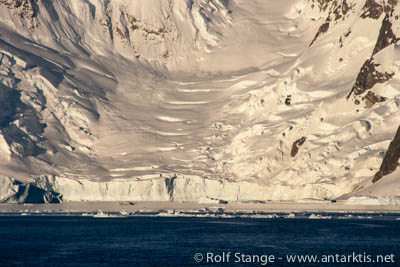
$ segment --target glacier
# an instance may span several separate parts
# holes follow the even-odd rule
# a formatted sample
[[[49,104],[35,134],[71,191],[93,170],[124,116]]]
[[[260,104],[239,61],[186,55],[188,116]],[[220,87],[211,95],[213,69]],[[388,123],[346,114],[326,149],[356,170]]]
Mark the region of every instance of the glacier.
[[[385,159],[400,123],[400,41],[399,6],[397,1],[315,0],[254,1],[234,0],[100,0],[72,1],[0,0],[0,201],[27,202],[26,198],[20,198],[19,188],[38,188],[40,201],[202,201],[206,200],[241,201],[300,201],[306,199],[331,199],[396,198],[400,193],[398,169],[377,181],[372,181]],[[398,158],[391,158],[392,165]]]

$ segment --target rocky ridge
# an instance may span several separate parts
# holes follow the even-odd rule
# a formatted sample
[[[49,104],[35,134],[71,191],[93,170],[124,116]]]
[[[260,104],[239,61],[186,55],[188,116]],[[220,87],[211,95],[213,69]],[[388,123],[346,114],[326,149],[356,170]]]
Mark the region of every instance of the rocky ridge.
[[[385,83],[392,79],[396,73],[392,71],[388,72],[379,70],[379,67],[386,62],[375,62],[376,55],[389,46],[398,46],[400,41],[398,27],[399,15],[400,9],[398,0],[383,1],[367,0],[360,11],[360,18],[367,20],[380,20],[381,24],[374,48],[372,52],[364,62],[357,76],[354,84],[346,99],[352,99],[357,106],[364,102],[365,107],[370,108],[376,103],[383,102],[389,99],[383,95],[378,95],[374,90],[375,85]],[[329,12],[325,23],[321,25],[310,46],[316,41],[321,34],[326,33],[329,29],[330,23],[342,18],[343,20],[349,12],[357,13],[356,7],[356,2],[349,4],[346,0],[340,1],[311,1],[312,8],[317,3],[320,10],[324,12]],[[395,171],[400,158],[394,151],[398,142],[396,134],[387,151],[381,165],[380,169],[374,177],[373,182],[380,180],[383,176],[387,175]],[[339,39],[340,47],[343,47],[344,39],[351,34],[351,29],[348,29],[346,33]]]

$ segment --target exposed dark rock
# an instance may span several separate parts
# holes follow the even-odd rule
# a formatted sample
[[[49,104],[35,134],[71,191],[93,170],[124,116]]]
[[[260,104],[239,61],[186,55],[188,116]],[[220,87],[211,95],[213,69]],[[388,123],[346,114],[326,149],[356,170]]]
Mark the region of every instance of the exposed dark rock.
[[[388,0],[384,8],[385,13],[386,12],[393,11],[396,6],[398,5],[399,1],[400,0]]]
[[[386,98],[381,96],[377,95],[371,91],[368,91],[367,95],[364,98],[363,96],[363,100],[365,100],[366,107],[368,108],[372,107],[375,103],[379,102],[383,102],[387,100]]]
[[[316,40],[317,40],[320,35],[327,32],[329,28],[329,22],[330,21],[326,22],[322,25],[320,27],[314,38],[310,44],[309,46],[311,47]]]
[[[317,0],[318,3],[321,11],[325,11],[329,6],[330,8],[329,14],[324,24],[321,25],[313,40],[312,41],[309,46],[311,47],[318,38],[329,30],[330,24],[332,22],[337,21],[340,19],[344,19],[345,17],[351,9],[352,7],[348,4],[346,0],[339,1],[325,0],[327,1],[321,0]]]
[[[366,61],[362,67],[358,75],[355,83],[351,91],[347,97],[348,99],[353,92],[356,95],[360,95],[370,89],[374,87],[375,84],[379,83],[383,83],[389,80],[393,77],[394,73],[381,73],[375,69],[380,65],[373,62],[373,58]]]
[[[30,25],[30,29],[36,28],[35,27],[37,22],[33,19],[35,19],[38,13],[38,8],[37,4],[38,0],[0,0],[0,4],[4,5],[10,9],[15,9],[18,13],[18,14],[22,19],[26,19],[29,21]]]
[[[319,11],[326,11],[332,2],[335,2],[332,0],[312,0],[310,1],[317,4],[319,9],[321,10]],[[312,4],[312,8],[313,7],[316,5]]]
[[[297,140],[293,143],[291,152],[291,156],[294,157],[296,156],[299,150],[300,146],[302,146],[306,140],[307,138],[305,137],[303,137]]]
[[[375,2],[375,0],[367,0],[363,8],[363,13],[361,14],[361,18],[366,18],[379,19],[382,14],[384,10],[383,6]]]
[[[285,100],[285,104],[288,106],[292,105],[291,104],[291,95],[288,95]]]
[[[351,8],[346,1],[347,0],[343,0],[342,3],[338,4],[335,9],[334,9],[332,13],[333,19],[333,21],[336,21],[342,18],[344,18],[351,9]]]
[[[386,13],[387,14],[391,13],[398,4],[399,0],[389,0],[384,2],[383,5],[379,3],[377,3],[377,0],[367,0],[363,8],[363,13],[361,14],[361,18],[367,18],[378,19],[381,17],[382,13]]]
[[[139,30],[139,29],[143,31],[146,35],[156,35],[161,37],[164,38],[165,33],[169,32],[167,31],[169,30],[165,28],[165,26],[159,28],[155,28],[145,24],[146,23],[142,22],[134,16],[132,15],[126,14],[127,20],[129,23],[129,27],[131,31]]]
[[[377,83],[383,83],[389,80],[393,77],[394,73],[381,73],[376,70],[377,64],[373,63],[373,58],[375,54],[376,54],[388,46],[396,43],[400,41],[400,38],[397,38],[393,32],[391,19],[392,15],[393,8],[398,4],[397,0],[393,0],[381,10],[386,13],[385,17],[382,22],[377,41],[371,56],[363,65],[357,77],[356,81],[347,98],[353,93],[360,95],[373,87]],[[373,0],[369,0],[366,4],[368,8],[377,9],[376,4]],[[377,16],[378,13],[374,14]]]
[[[62,203],[62,195],[56,192],[52,191],[48,191],[39,187],[32,183],[23,183],[17,180],[12,179],[14,187],[17,186],[17,189],[14,195],[11,196],[6,199],[1,200],[1,202],[6,203]],[[4,179],[10,179],[12,178],[1,178]]]
[[[390,21],[391,14],[387,13],[383,21],[382,22],[382,26],[381,26],[377,42],[373,51],[372,56],[373,56],[380,51],[390,45],[393,44],[397,43],[400,39],[396,37],[392,30],[392,24]]]
[[[58,203],[62,202],[62,197],[58,194],[59,193],[46,191],[33,185],[34,184],[21,184],[17,193],[15,197],[16,202],[21,203]]]
[[[399,164],[400,154],[400,127],[399,127],[396,134],[394,138],[390,144],[388,149],[386,153],[379,171],[376,173],[372,181],[374,183],[378,181],[383,177],[395,171]]]
[[[345,38],[346,38],[351,34],[351,30],[349,29],[346,33],[341,36],[340,35],[339,44],[340,48],[343,47],[344,42]],[[339,61],[341,62],[340,59]]]

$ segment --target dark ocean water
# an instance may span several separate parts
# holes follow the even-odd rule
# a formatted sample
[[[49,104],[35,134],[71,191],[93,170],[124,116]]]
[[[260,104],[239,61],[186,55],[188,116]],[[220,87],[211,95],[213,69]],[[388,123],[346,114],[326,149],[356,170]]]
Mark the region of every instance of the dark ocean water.
[[[383,266],[400,266],[400,221],[391,219],[316,219],[263,219],[193,218],[145,217],[109,218],[38,216],[0,216],[0,266],[209,266]],[[313,255],[318,256],[319,263],[288,263],[287,255]],[[376,258],[385,259],[390,263],[376,263]],[[335,256],[340,262],[331,262]],[[330,260],[330,263],[320,262]]]

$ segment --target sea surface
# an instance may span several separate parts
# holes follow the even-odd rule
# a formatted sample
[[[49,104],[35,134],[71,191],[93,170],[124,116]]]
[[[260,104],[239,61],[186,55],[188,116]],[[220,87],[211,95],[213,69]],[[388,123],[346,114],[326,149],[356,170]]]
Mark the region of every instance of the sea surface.
[[[400,266],[400,220],[382,215],[371,218],[333,218],[329,219],[287,218],[256,219],[244,218],[201,218],[179,217],[138,217],[116,218],[97,218],[78,216],[0,216],[0,266],[157,266]],[[304,258],[306,254],[316,258]],[[317,262],[298,262],[302,260]],[[295,264],[288,261],[295,259]]]

